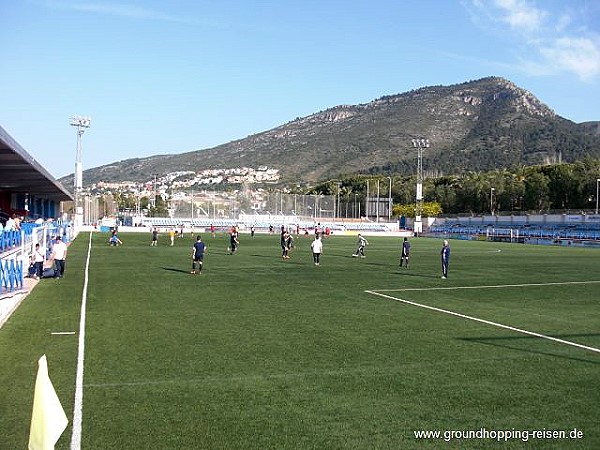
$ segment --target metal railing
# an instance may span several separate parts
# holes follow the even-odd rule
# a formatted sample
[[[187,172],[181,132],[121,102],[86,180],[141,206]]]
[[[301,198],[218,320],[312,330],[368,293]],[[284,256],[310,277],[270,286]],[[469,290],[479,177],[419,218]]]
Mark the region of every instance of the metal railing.
[[[40,244],[41,248],[46,249],[46,256],[51,250],[49,244],[55,235],[61,235],[63,241],[68,243],[73,238],[72,227],[67,223],[54,223],[52,224],[28,224],[20,230],[12,231],[4,231],[0,233],[0,294],[14,292],[23,288],[23,281],[25,274],[25,268],[29,266],[29,262],[34,252],[36,244]]]

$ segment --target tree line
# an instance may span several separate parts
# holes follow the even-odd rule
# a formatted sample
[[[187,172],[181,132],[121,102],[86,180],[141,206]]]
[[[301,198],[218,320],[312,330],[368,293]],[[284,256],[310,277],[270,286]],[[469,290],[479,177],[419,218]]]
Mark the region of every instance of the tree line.
[[[546,165],[525,166],[514,169],[498,169],[486,172],[470,172],[458,175],[438,176],[425,177],[423,183],[424,215],[456,214],[461,213],[483,214],[496,213],[541,213],[558,210],[579,212],[595,210],[597,202],[597,188],[600,177],[600,159],[586,158],[576,162]],[[364,201],[367,195],[367,185],[369,185],[369,198],[375,197],[378,188],[380,197],[388,198],[391,180],[391,195],[394,208],[394,215],[414,216],[416,189],[416,176],[351,175],[334,180],[327,180],[302,193],[310,194],[336,195],[341,203],[358,201]]]

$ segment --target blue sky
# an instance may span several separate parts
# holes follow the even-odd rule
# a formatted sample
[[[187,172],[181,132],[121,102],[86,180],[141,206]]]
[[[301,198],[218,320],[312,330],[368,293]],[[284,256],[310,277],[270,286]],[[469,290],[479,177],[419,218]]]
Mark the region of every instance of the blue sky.
[[[600,120],[600,0],[343,0],[228,0],[220,1],[188,0],[156,1],[21,0],[0,2],[0,84],[2,91],[0,125],[56,178],[73,173],[76,153],[76,129],[68,125],[73,115],[91,116],[93,122],[83,137],[83,169],[87,169],[129,158],[178,153],[208,148],[276,127],[291,120],[338,105],[366,103],[381,96],[396,94],[425,86],[454,84],[493,75],[504,77],[530,91],[560,115],[575,122]]]

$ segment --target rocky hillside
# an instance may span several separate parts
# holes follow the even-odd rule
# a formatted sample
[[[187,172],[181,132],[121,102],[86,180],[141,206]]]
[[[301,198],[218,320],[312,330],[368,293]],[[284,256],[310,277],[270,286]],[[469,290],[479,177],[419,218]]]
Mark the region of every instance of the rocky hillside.
[[[430,172],[445,174],[538,164],[555,161],[573,161],[587,156],[600,157],[600,127],[598,122],[576,124],[557,115],[531,93],[502,78],[490,77],[455,85],[426,87],[397,95],[386,96],[366,104],[337,106],[290,122],[270,130],[212,148],[174,155],[132,159],[84,171],[85,184],[101,181],[147,181],[149,174],[161,174],[183,170],[197,171],[214,168],[251,167],[267,166],[280,170],[282,181],[290,183],[312,183],[344,174],[359,173],[413,174],[416,166],[416,151],[412,148],[411,138],[428,137],[432,146],[424,152],[424,167]],[[66,186],[72,185],[72,176],[62,180]]]

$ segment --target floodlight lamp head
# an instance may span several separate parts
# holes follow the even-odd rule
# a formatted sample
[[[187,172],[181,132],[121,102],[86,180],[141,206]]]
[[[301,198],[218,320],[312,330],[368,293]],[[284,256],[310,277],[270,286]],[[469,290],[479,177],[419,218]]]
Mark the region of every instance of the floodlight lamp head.
[[[430,146],[430,142],[429,139],[426,139],[421,138],[417,139],[412,139],[412,141],[413,147],[417,148],[421,148],[423,147],[427,148]]]
[[[71,119],[70,125],[79,127],[86,128],[90,127],[91,122],[91,118],[87,116],[73,116]]]

